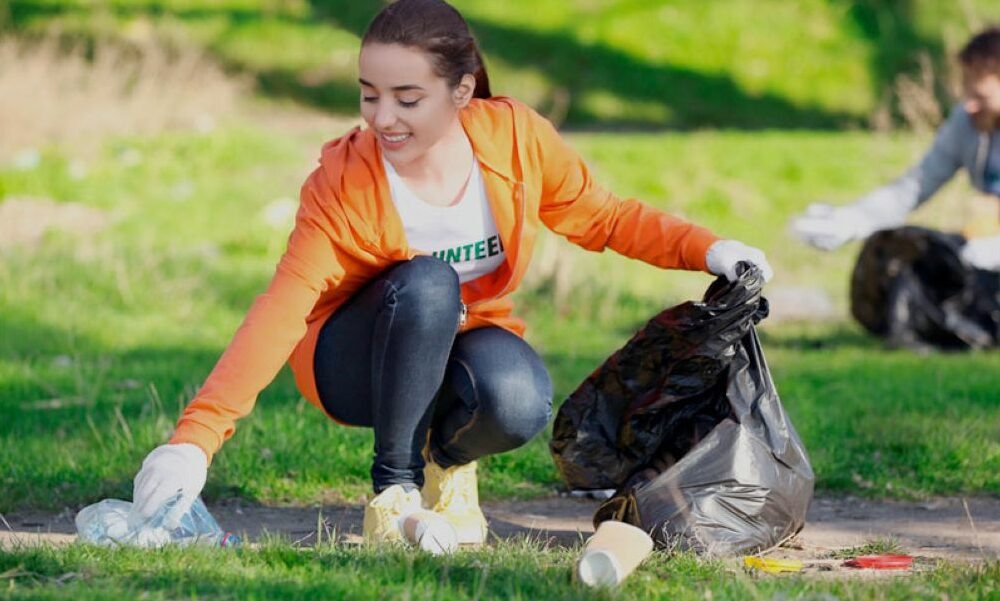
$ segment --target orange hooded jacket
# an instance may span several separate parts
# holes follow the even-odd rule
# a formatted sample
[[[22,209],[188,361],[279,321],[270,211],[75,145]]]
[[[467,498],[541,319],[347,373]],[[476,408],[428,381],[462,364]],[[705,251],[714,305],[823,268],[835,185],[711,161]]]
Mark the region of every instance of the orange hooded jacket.
[[[193,442],[211,458],[234,431],[236,421],[251,411],[261,390],[272,381],[287,359],[304,398],[321,408],[313,373],[313,357],[318,334],[326,319],[366,283],[391,265],[411,258],[420,252],[408,246],[401,221],[391,198],[376,138],[371,131],[357,128],[324,146],[319,166],[303,184],[295,226],[269,287],[255,302],[201,389],[182,414],[170,443]],[[663,268],[706,270],[705,257],[708,247],[718,239],[710,232],[632,199],[623,200],[597,186],[580,156],[564,142],[551,124],[527,106],[503,96],[485,100],[475,99],[459,116],[481,167],[491,209],[506,253],[506,262],[495,271],[461,285],[462,300],[468,307],[468,318],[461,331],[496,325],[523,336],[524,322],[512,315],[511,293],[516,289],[528,266],[540,223],[586,249],[601,252],[605,247]]]

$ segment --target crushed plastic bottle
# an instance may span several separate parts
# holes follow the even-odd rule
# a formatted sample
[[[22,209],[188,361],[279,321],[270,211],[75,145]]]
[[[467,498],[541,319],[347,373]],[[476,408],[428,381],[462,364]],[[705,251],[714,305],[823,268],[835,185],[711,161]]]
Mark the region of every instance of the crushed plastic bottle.
[[[114,499],[107,499],[86,507],[77,514],[75,521],[80,540],[104,546],[114,546],[125,545],[146,548],[156,548],[171,544],[182,546],[198,545],[228,547],[235,547],[241,544],[240,538],[230,532],[223,531],[207,509],[200,497],[196,498],[190,509],[178,518],[174,516],[173,510],[181,498],[179,494],[164,503],[150,519],[137,527],[130,528],[127,519],[132,506],[131,502]]]

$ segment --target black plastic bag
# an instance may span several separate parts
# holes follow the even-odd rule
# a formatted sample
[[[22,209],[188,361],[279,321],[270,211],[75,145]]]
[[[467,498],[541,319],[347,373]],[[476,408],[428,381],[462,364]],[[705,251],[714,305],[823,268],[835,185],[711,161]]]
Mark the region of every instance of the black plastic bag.
[[[758,269],[745,269],[734,284],[719,278],[707,289],[702,302],[686,302],[659,313],[580,385],[559,409],[550,446],[556,466],[570,489],[617,488],[617,492],[596,511],[594,522],[616,518],[647,530],[661,548],[687,548],[715,554],[733,554],[767,549],[801,529],[812,497],[814,477],[805,449],[782,407],[764,359],[753,324],[767,315],[767,301],[761,297],[762,280]]]
[[[996,347],[1000,342],[1000,273],[978,269],[966,264],[959,255],[965,242],[963,236],[911,226],[874,233],[865,243],[853,272],[851,286],[851,312],[861,325],[893,346],[921,349],[931,347],[947,350]]]

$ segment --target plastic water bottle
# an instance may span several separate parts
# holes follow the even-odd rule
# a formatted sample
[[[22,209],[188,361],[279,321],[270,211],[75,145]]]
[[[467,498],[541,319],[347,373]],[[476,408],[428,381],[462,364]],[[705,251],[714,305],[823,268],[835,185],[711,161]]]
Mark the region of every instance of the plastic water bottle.
[[[183,546],[198,545],[229,547],[239,546],[241,541],[236,535],[222,530],[199,496],[188,511],[178,517],[174,509],[181,498],[179,494],[164,503],[145,523],[131,528],[127,519],[133,503],[116,499],[107,499],[84,508],[77,514],[75,521],[79,538],[84,541],[106,546],[130,545],[146,548],[156,548],[171,544]]]
[[[126,539],[130,533],[127,523],[127,517],[132,503],[115,499],[106,499],[83,509],[75,516],[77,533],[80,540],[106,546],[112,546]]]

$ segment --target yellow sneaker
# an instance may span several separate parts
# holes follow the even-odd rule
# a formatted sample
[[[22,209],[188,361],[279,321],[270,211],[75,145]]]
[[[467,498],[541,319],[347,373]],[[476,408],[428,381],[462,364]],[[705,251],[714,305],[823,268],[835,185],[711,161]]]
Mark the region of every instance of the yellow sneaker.
[[[363,522],[363,536],[366,541],[373,542],[388,542],[404,540],[400,525],[400,517],[421,509],[421,492],[415,489],[409,492],[401,485],[393,485],[386,489],[376,496],[365,506]]]
[[[425,483],[421,493],[425,507],[432,510],[446,518],[455,529],[459,544],[481,544],[485,542],[487,533],[487,523],[484,515],[479,506],[476,462],[444,469],[429,460],[424,469]]]

